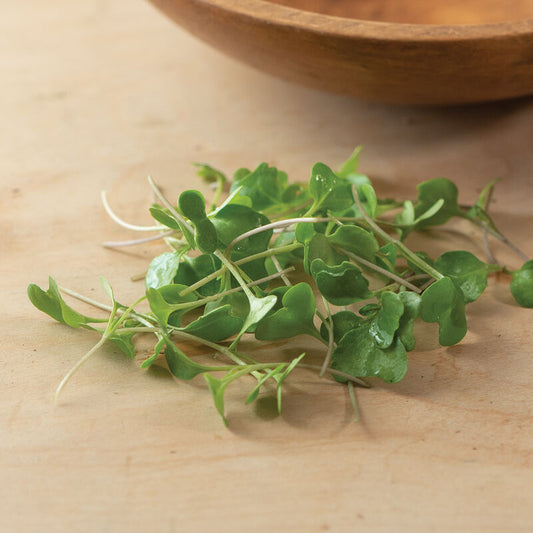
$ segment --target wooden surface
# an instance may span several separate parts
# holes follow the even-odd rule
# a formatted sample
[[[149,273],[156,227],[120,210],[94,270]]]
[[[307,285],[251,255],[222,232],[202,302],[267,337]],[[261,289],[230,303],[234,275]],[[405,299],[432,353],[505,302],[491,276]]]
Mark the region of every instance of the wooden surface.
[[[377,102],[442,105],[484,102],[533,94],[533,65],[531,55],[533,39],[533,1],[529,0],[520,4],[482,0],[425,2],[432,9],[418,9],[419,0],[354,2],[313,0],[282,0],[276,3],[260,0],[150,0],[183,27],[214,47],[260,70],[307,86]],[[294,9],[281,4],[289,4],[295,7],[306,6],[309,10]],[[482,16],[474,17],[474,5]],[[410,8],[402,9],[400,5],[408,3]]]
[[[355,19],[399,23],[424,24],[487,24],[531,18],[533,14],[533,0],[433,0],[429,3],[425,0],[397,0],[390,2],[379,0],[363,0],[355,2],[350,0],[277,0],[267,0],[270,2],[324,14]]]
[[[531,499],[533,484],[533,313],[513,305],[504,280],[492,279],[486,294],[467,309],[471,331],[460,345],[447,349],[436,346],[432,326],[419,326],[420,340],[404,382],[357,391],[363,420],[353,424],[346,389],[301,370],[289,381],[283,417],[270,417],[268,395],[254,409],[243,406],[245,392],[236,385],[228,392],[229,429],[223,427],[201,378],[187,384],[174,382],[163,369],[146,372],[138,368],[149,347],[133,363],[109,347],[96,354],[68,385],[57,407],[51,397],[62,376],[96,340],[91,334],[62,327],[31,307],[24,293],[29,282],[45,285],[50,274],[62,285],[96,298],[104,298],[96,280],[102,274],[112,283],[120,301],[131,301],[143,288],[127,279],[145,269],[158,244],[117,252],[101,248],[101,241],[133,237],[108,219],[100,205],[100,190],[107,189],[112,206],[129,222],[149,222],[147,174],[152,174],[172,197],[195,182],[190,161],[204,161],[228,171],[266,161],[281,166],[295,179],[306,179],[313,162],[320,160],[335,166],[359,143],[365,146],[360,169],[372,176],[379,193],[412,198],[417,181],[443,175],[459,182],[462,202],[471,202],[487,180],[502,176],[492,211],[498,223],[528,254],[533,255],[533,99],[491,105],[443,110],[387,107],[362,103],[286,84],[235,63],[183,33],[147,3],[132,0],[30,1],[4,4],[0,23],[2,80],[0,161],[2,186],[0,228],[3,334],[0,365],[0,532],[128,532],[257,531],[524,532],[533,530]],[[445,244],[480,252],[476,232],[468,228],[468,238],[445,231]],[[495,246],[498,257],[516,266],[515,258]],[[301,340],[302,350],[317,348]]]

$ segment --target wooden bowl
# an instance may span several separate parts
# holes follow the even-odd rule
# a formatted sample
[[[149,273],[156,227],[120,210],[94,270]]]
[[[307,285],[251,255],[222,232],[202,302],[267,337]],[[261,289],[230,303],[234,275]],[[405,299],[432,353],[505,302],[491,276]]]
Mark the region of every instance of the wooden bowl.
[[[392,103],[440,105],[474,103],[524,96],[533,93],[533,0],[213,0],[151,0],[156,6],[191,33],[224,52],[265,72],[312,87],[368,100]]]

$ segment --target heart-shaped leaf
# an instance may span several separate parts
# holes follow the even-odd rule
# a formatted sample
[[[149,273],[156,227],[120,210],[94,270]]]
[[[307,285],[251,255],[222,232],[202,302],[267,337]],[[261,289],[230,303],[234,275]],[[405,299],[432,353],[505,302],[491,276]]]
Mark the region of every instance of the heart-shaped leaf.
[[[368,280],[361,274],[361,270],[351,263],[346,261],[337,266],[329,266],[321,259],[315,259],[311,265],[311,273],[317,284],[317,286],[322,295],[332,304],[341,306],[346,305],[372,297],[372,292],[368,290],[369,284]]]
[[[369,261],[374,261],[375,255],[379,249],[379,245],[372,233],[358,226],[352,225],[345,225],[339,227],[333,234],[327,237],[329,242],[334,245],[351,252]]]
[[[348,310],[344,310],[336,313],[331,316],[333,323],[333,332],[334,342],[338,344],[344,335],[353,329],[360,326],[364,322],[363,318]],[[327,341],[329,340],[329,336],[328,329],[323,322],[320,329],[320,333],[323,339]]]
[[[470,252],[457,250],[443,253],[435,262],[435,268],[444,275],[451,278],[462,291],[464,296],[465,303],[469,303],[475,301],[483,292],[487,285],[487,278],[489,271],[489,265],[481,261]]]
[[[332,368],[343,372],[355,377],[378,377],[389,383],[399,382],[405,375],[408,366],[406,350],[398,338],[387,348],[381,348],[376,344],[374,335],[369,332],[369,324],[364,324],[345,334],[338,344],[332,355]],[[346,380],[337,377],[341,382]]]
[[[286,174],[278,171],[275,167],[271,167],[266,163],[261,163],[253,172],[249,172],[246,176],[238,180],[238,185],[241,189],[240,194],[247,196],[251,199],[253,210],[261,211],[273,205],[279,204],[282,200],[283,191],[286,186],[287,178]]]
[[[314,201],[311,211],[316,211],[320,209],[330,209],[337,210],[346,209],[352,206],[354,202],[352,191],[352,185],[346,180],[337,176],[330,168],[322,163],[318,163],[313,166],[309,183],[309,192]]]
[[[313,293],[311,287],[306,283],[302,282],[288,289],[284,294],[282,298],[282,308],[270,315],[262,319],[258,324],[255,330],[255,335],[258,340],[274,340],[287,338],[302,334],[317,336],[318,332],[315,327],[313,321],[316,305]]]
[[[417,186],[418,194],[418,199],[415,208],[415,217],[419,218],[442,199],[443,202],[439,209],[432,216],[421,219],[417,226],[420,228],[443,224],[448,221],[451,217],[460,215],[461,211],[458,205],[458,191],[456,186],[453,182],[446,178],[436,178],[422,183]]]
[[[369,333],[373,336],[377,346],[381,348],[388,348],[393,342],[395,334],[399,327],[401,318],[404,311],[404,305],[399,295],[395,293],[387,291],[382,294],[381,299],[381,307],[372,320],[369,327]]]
[[[304,247],[304,268],[307,273],[311,273],[311,265],[315,259],[320,259],[325,263],[330,266],[338,265],[348,260],[347,256],[340,253],[334,248],[327,237],[321,233],[314,233],[311,239],[306,241]]]
[[[402,301],[404,307],[404,311],[400,319],[399,326],[396,334],[401,341],[407,351],[413,350],[415,346],[415,338],[413,332],[414,322],[419,315],[421,303],[421,297],[417,293],[409,291],[404,291],[399,293],[400,300]]]
[[[439,341],[442,346],[450,346],[459,342],[465,336],[467,329],[464,298],[462,291],[454,283],[450,277],[445,277],[431,284],[422,294],[422,301],[420,311],[420,318],[426,322],[438,322],[439,326]]]

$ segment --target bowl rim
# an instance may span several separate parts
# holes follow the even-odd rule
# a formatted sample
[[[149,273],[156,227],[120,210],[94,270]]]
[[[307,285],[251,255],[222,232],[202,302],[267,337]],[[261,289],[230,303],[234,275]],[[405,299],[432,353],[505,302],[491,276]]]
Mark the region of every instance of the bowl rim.
[[[471,24],[422,24],[385,22],[348,18],[307,11],[263,0],[195,0],[196,3],[202,3],[259,21],[266,20],[277,25],[290,27],[295,29],[351,38],[370,39],[378,39],[382,41],[451,41],[492,40],[496,38],[521,38],[528,35],[533,35],[533,18],[522,19],[495,23]]]

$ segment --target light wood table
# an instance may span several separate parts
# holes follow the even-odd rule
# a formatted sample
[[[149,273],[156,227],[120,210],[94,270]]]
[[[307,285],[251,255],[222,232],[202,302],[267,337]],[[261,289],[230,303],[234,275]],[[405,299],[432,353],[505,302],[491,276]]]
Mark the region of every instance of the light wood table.
[[[491,279],[486,295],[467,309],[471,331],[460,345],[447,349],[436,346],[432,325],[419,325],[420,340],[404,382],[357,391],[363,419],[353,423],[346,389],[302,370],[289,381],[282,417],[269,417],[267,396],[256,408],[243,406],[244,391],[235,385],[228,393],[228,428],[223,427],[202,379],[177,384],[165,370],[142,371],[139,366],[149,346],[132,362],[109,347],[96,354],[70,382],[57,406],[52,393],[64,374],[95,341],[94,336],[58,325],[30,305],[24,292],[31,281],[46,286],[48,275],[83,294],[103,299],[97,276],[106,276],[121,301],[131,301],[143,287],[128,278],[143,271],[160,246],[155,244],[116,251],[101,248],[101,241],[133,237],[109,219],[100,205],[100,190],[107,189],[111,205],[125,220],[148,224],[151,197],[145,176],[152,174],[172,198],[185,187],[201,187],[189,162],[204,161],[229,172],[264,161],[279,165],[294,179],[305,180],[314,161],[337,165],[359,144],[365,145],[360,169],[372,176],[379,193],[413,198],[417,181],[443,175],[460,183],[462,202],[472,202],[484,184],[501,175],[492,211],[501,228],[533,256],[533,99],[477,107],[444,109],[399,108],[367,104],[286,84],[229,60],[188,36],[142,0],[37,1],[2,2],[1,34],[0,255],[3,321],[0,357],[0,528],[1,532],[234,531],[430,531],[533,531],[533,313],[513,305],[504,279]],[[430,245],[436,254],[449,245],[481,252],[478,232],[463,226],[468,237],[444,231],[444,243]],[[521,263],[498,246],[493,247],[499,258],[517,266]]]

